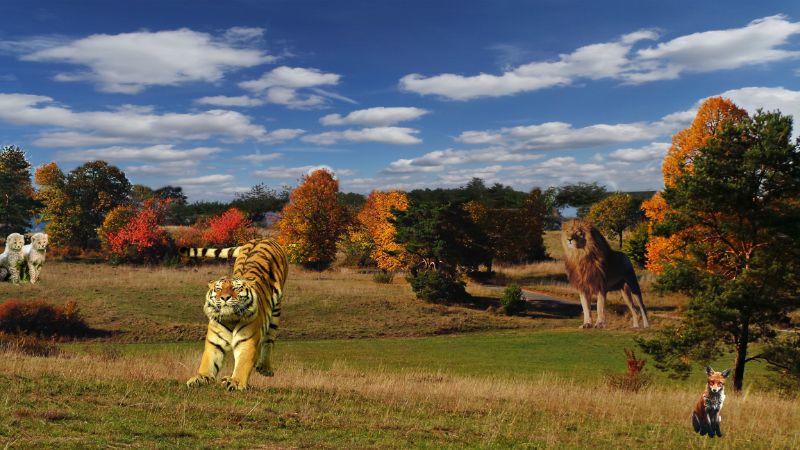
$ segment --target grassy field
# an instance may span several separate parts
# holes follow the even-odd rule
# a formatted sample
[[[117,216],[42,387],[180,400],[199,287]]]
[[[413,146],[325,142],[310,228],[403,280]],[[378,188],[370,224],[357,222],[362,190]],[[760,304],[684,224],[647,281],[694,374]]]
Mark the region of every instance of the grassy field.
[[[49,261],[39,286],[0,284],[0,302],[10,298],[41,299],[57,304],[76,299],[89,325],[105,333],[91,340],[60,344],[61,355],[46,358],[5,351],[0,372],[0,445],[12,448],[197,447],[278,448],[508,448],[646,447],[651,448],[800,448],[800,408],[796,398],[782,398],[767,390],[767,372],[761,366],[749,366],[746,393],[729,397],[723,413],[726,438],[710,442],[690,431],[689,412],[704,386],[704,377],[696,372],[687,380],[673,380],[649,367],[653,384],[638,394],[609,388],[606,375],[625,371],[623,348],[634,348],[633,337],[642,332],[629,331],[623,309],[612,317],[611,330],[578,330],[580,312],[531,309],[519,318],[489,312],[498,305],[500,290],[473,284],[467,287],[477,298],[468,306],[431,305],[417,300],[399,277],[390,285],[373,283],[369,275],[338,270],[319,273],[292,269],[287,290],[275,378],[253,377],[253,390],[229,394],[216,385],[189,391],[182,383],[197,370],[205,321],[200,308],[206,282],[229,270],[225,265],[152,269]],[[559,261],[528,266],[501,268],[501,275],[537,289],[567,289],[559,280]],[[663,297],[655,309],[672,314],[679,312],[681,298]],[[656,327],[671,319],[656,313],[653,320]],[[722,358],[716,365],[728,366],[731,358]]]

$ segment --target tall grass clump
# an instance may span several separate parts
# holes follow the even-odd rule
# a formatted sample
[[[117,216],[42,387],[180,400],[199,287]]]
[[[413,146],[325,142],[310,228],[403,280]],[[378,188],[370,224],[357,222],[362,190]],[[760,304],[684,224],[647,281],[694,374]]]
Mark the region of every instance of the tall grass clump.
[[[81,316],[76,301],[69,301],[63,306],[51,305],[42,301],[32,301],[8,300],[0,305],[0,332],[12,334],[24,334],[41,337],[80,337],[88,335],[91,330]]]

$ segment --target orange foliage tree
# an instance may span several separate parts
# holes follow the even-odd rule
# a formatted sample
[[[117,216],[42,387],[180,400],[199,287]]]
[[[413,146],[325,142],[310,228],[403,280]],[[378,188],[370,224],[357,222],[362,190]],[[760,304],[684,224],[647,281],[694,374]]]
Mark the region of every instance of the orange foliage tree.
[[[303,177],[299,186],[290,194],[289,203],[284,207],[279,225],[278,241],[287,249],[291,261],[315,268],[323,268],[329,266],[335,259],[338,240],[346,226],[347,216],[345,209],[338,200],[339,184],[332,173],[325,169],[318,169]]]
[[[409,261],[409,256],[405,249],[396,242],[396,228],[390,220],[394,218],[393,210],[404,211],[408,208],[408,199],[405,193],[398,191],[383,192],[374,190],[368,197],[362,209],[357,216],[357,220],[363,227],[373,244],[371,255],[379,268],[385,271],[396,271],[405,268]]]
[[[736,106],[732,101],[718,97],[712,97],[702,102],[691,125],[673,136],[672,143],[664,159],[662,170],[665,188],[674,185],[676,178],[692,169],[692,162],[698,151],[703,148],[711,137],[728,123],[740,121],[747,117],[747,111]],[[655,273],[661,273],[666,265],[681,255],[688,235],[704,232],[696,228],[695,230],[686,230],[668,237],[652,236],[647,243],[647,268]],[[651,230],[669,213],[669,208],[659,192],[641,205],[650,223]]]
[[[203,240],[206,245],[217,246],[233,246],[242,244],[256,237],[256,234],[252,227],[252,222],[248,219],[244,213],[236,208],[231,208],[224,213],[218,216],[211,218],[208,222],[208,228],[203,234]]]

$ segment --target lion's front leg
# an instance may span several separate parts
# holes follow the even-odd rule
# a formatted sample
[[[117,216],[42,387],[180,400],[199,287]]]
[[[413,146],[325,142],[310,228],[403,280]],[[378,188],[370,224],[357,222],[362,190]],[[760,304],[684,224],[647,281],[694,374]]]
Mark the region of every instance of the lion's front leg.
[[[581,328],[592,328],[592,323],[590,305],[588,298],[588,295],[584,293],[580,293],[580,297],[584,318]]]
[[[189,379],[186,384],[189,388],[194,387],[209,383],[215,380],[224,360],[225,352],[222,347],[213,343],[206,339],[204,351],[198,371],[197,375]]]
[[[259,349],[255,339],[249,339],[237,344],[234,349],[234,369],[231,377],[226,377],[222,379],[222,383],[229,391],[238,390],[242,390],[247,389],[250,375],[256,363]]]
[[[606,294],[607,293],[600,291],[597,296],[597,319],[595,324],[595,328],[606,328],[605,308]]]

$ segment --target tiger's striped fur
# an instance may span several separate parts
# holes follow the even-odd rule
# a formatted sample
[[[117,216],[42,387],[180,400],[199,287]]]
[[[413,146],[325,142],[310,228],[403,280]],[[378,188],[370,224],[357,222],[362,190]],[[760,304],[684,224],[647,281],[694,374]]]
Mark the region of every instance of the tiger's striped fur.
[[[253,369],[266,376],[273,376],[272,356],[280,319],[283,290],[288,271],[288,261],[284,249],[273,239],[252,240],[239,247],[219,249],[204,248],[181,249],[181,254],[193,257],[220,258],[236,257],[232,276],[226,276],[209,283],[203,310],[209,319],[204,351],[197,375],[186,381],[189,388],[215,381],[226,353],[232,352],[234,357],[234,368],[232,376],[222,378],[222,383],[229,391],[246,389]]]

